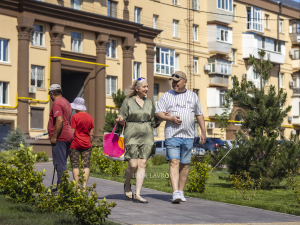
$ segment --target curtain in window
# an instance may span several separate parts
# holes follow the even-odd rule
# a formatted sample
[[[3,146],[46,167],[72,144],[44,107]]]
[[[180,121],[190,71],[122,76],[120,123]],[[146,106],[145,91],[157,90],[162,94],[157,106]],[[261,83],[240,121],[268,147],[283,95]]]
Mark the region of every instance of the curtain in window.
[[[117,2],[111,2],[111,17],[117,18]]]

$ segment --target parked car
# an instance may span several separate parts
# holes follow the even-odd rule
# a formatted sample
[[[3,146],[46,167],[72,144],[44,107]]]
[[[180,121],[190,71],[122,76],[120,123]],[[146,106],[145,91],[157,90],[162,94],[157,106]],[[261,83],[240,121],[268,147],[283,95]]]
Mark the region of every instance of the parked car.
[[[154,142],[156,145],[156,154],[161,155],[167,156],[166,155],[165,141],[163,140],[160,141],[156,141]]]
[[[225,143],[219,138],[207,138],[206,143],[202,144],[200,144],[200,147],[205,149],[205,151],[211,151],[209,152],[219,151],[217,150],[221,148],[221,147],[225,145]],[[199,142],[200,138],[198,136],[197,138],[197,142]]]
[[[200,139],[201,138],[197,137],[194,140],[193,148],[192,151],[192,155],[201,156],[203,156],[206,152],[202,145],[202,144],[199,143]]]
[[[238,145],[236,140],[225,140],[223,141],[225,145],[225,147],[228,151],[229,150],[233,147],[237,148],[238,147],[240,146]]]

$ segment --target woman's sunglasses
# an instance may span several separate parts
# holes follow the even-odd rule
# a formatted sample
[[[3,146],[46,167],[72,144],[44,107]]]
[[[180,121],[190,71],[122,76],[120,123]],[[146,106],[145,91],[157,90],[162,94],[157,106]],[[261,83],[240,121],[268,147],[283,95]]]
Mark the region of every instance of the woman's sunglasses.
[[[139,81],[146,79],[142,77],[140,78],[136,79]]]

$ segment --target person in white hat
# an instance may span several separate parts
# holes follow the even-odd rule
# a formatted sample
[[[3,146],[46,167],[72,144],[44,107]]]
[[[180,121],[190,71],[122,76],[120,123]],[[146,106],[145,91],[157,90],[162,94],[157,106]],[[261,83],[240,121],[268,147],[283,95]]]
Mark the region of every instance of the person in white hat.
[[[52,107],[49,115],[48,130],[49,135],[52,146],[52,153],[53,163],[54,167],[57,172],[57,186],[59,187],[62,181],[61,180],[62,173],[67,170],[67,163],[68,153],[73,137],[72,130],[70,124],[72,113],[72,109],[69,102],[62,96],[62,90],[60,84],[52,84],[49,88],[49,95],[53,102],[53,106]],[[57,194],[57,189],[53,189],[53,194]]]
[[[94,126],[93,117],[89,114],[84,111],[86,111],[85,102],[83,98],[77,96],[71,106],[77,113],[73,116],[71,120],[71,127],[74,134],[69,153],[70,158],[73,171],[73,176],[75,181],[78,182],[79,168],[79,156],[81,153],[81,159],[84,165],[84,171],[86,176],[86,180],[83,186],[85,189],[90,172],[89,166],[92,149],[92,143],[94,131]]]

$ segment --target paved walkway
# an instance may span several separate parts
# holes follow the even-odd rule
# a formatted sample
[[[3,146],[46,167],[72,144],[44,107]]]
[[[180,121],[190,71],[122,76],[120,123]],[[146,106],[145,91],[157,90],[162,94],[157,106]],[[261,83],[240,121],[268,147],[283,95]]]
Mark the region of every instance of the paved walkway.
[[[98,192],[100,198],[106,197],[107,200],[116,202],[117,206],[112,210],[112,214],[108,217],[117,222],[125,224],[216,224],[224,224],[228,225],[233,224],[242,224],[246,225],[254,224],[258,225],[259,224],[293,225],[300,224],[300,217],[286,214],[253,208],[211,201],[194,198],[187,198],[187,202],[178,204],[171,204],[171,194],[145,188],[142,190],[143,196],[150,202],[147,204],[143,204],[133,203],[125,199],[123,192],[123,184],[121,183],[91,177],[88,182],[88,186],[94,183],[97,183],[96,191]],[[53,167],[52,163],[38,163],[35,168],[39,171],[45,168],[46,170],[46,176],[44,179],[44,184],[50,186],[52,181]]]

